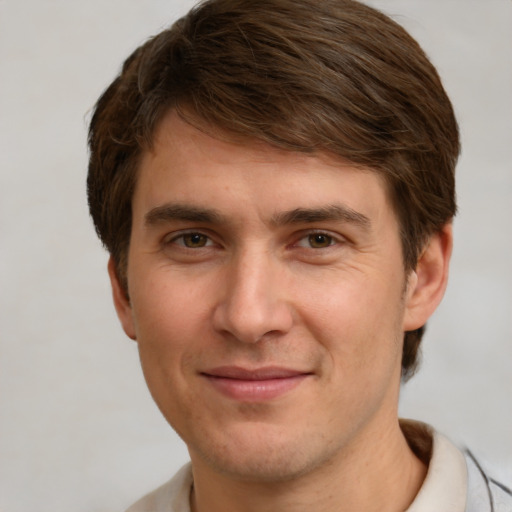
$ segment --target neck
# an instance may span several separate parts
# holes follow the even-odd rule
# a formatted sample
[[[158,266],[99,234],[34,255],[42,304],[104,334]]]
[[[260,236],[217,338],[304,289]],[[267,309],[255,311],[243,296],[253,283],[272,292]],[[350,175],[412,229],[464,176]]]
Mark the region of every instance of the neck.
[[[415,498],[426,475],[426,467],[411,451],[396,419],[385,427],[372,432],[371,427],[334,459],[311,472],[293,480],[276,483],[234,480],[228,476],[216,473],[202,463],[194,464],[194,488],[191,498],[191,512],[269,512],[277,510],[284,512],[298,512],[314,510],[318,512],[352,512],[359,509],[368,512],[394,512],[406,510]]]

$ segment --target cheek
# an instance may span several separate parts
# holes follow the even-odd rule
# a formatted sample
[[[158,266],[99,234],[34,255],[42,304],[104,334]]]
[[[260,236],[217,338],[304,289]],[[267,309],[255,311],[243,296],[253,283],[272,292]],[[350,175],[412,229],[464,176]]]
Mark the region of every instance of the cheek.
[[[189,385],[193,370],[193,359],[204,336],[204,324],[197,309],[198,301],[193,292],[182,292],[177,288],[148,283],[146,288],[150,293],[139,294],[133,304],[137,333],[137,340],[141,365],[148,388],[155,402],[168,422],[183,436],[182,425],[176,418],[187,418],[190,413],[188,404],[196,402]]]
[[[145,275],[135,283],[132,302],[138,338],[145,343],[165,343],[171,339],[179,342],[190,331],[199,326],[207,313],[209,300],[204,286],[200,286],[201,283],[182,277],[176,272],[171,269],[159,269],[156,271]]]
[[[335,287],[331,286],[323,292],[309,293],[303,297],[301,315],[308,329],[316,340],[322,344],[330,355],[333,371],[345,375],[363,376],[396,364],[401,352],[401,321],[403,313],[403,304],[399,283],[390,286],[388,281],[380,283],[376,279],[363,282],[349,279]]]
[[[206,338],[205,333],[207,323],[208,309],[204,295],[197,288],[175,280],[172,285],[162,276],[148,277],[134,290],[132,302],[139,352],[142,366],[148,384],[153,394],[155,389],[164,385],[180,386],[188,370],[187,360]]]

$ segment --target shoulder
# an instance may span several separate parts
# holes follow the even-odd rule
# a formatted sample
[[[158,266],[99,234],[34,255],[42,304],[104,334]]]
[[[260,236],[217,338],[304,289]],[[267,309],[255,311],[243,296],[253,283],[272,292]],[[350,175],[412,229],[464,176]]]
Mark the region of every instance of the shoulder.
[[[480,463],[469,450],[465,450],[464,453],[466,460],[468,475],[468,495],[467,512],[512,512],[512,492],[510,488],[495,480],[487,474]]]
[[[192,483],[192,472],[190,463],[180,469],[171,480],[161,486],[145,496],[131,506],[126,512],[190,512],[189,501],[189,496]]]

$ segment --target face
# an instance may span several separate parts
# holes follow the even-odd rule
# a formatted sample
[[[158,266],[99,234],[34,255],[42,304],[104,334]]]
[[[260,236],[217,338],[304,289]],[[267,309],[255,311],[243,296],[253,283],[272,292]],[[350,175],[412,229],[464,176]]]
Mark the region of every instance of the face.
[[[287,479],[337,461],[396,419],[403,331],[407,328],[409,289],[403,267],[398,225],[383,184],[377,174],[354,169],[351,165],[322,156],[310,156],[278,150],[260,143],[232,144],[209,136],[186,124],[171,112],[160,125],[153,150],[143,157],[133,202],[133,223],[127,273],[130,301],[124,299],[112,271],[117,310],[127,334],[137,340],[144,373],[151,392],[162,413],[187,444],[193,463],[241,478],[266,480]]]

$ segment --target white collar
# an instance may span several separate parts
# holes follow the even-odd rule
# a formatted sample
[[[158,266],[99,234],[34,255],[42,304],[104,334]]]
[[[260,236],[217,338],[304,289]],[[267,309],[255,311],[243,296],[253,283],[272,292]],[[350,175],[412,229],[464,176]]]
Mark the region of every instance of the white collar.
[[[420,490],[415,499],[406,512],[464,512],[466,508],[467,490],[468,479],[466,462],[462,453],[445,437],[426,425],[408,420],[401,420],[401,424],[407,424],[409,430],[417,430],[420,436],[427,432],[432,437],[432,452],[426,477]],[[414,444],[414,440],[408,439],[410,443]]]

